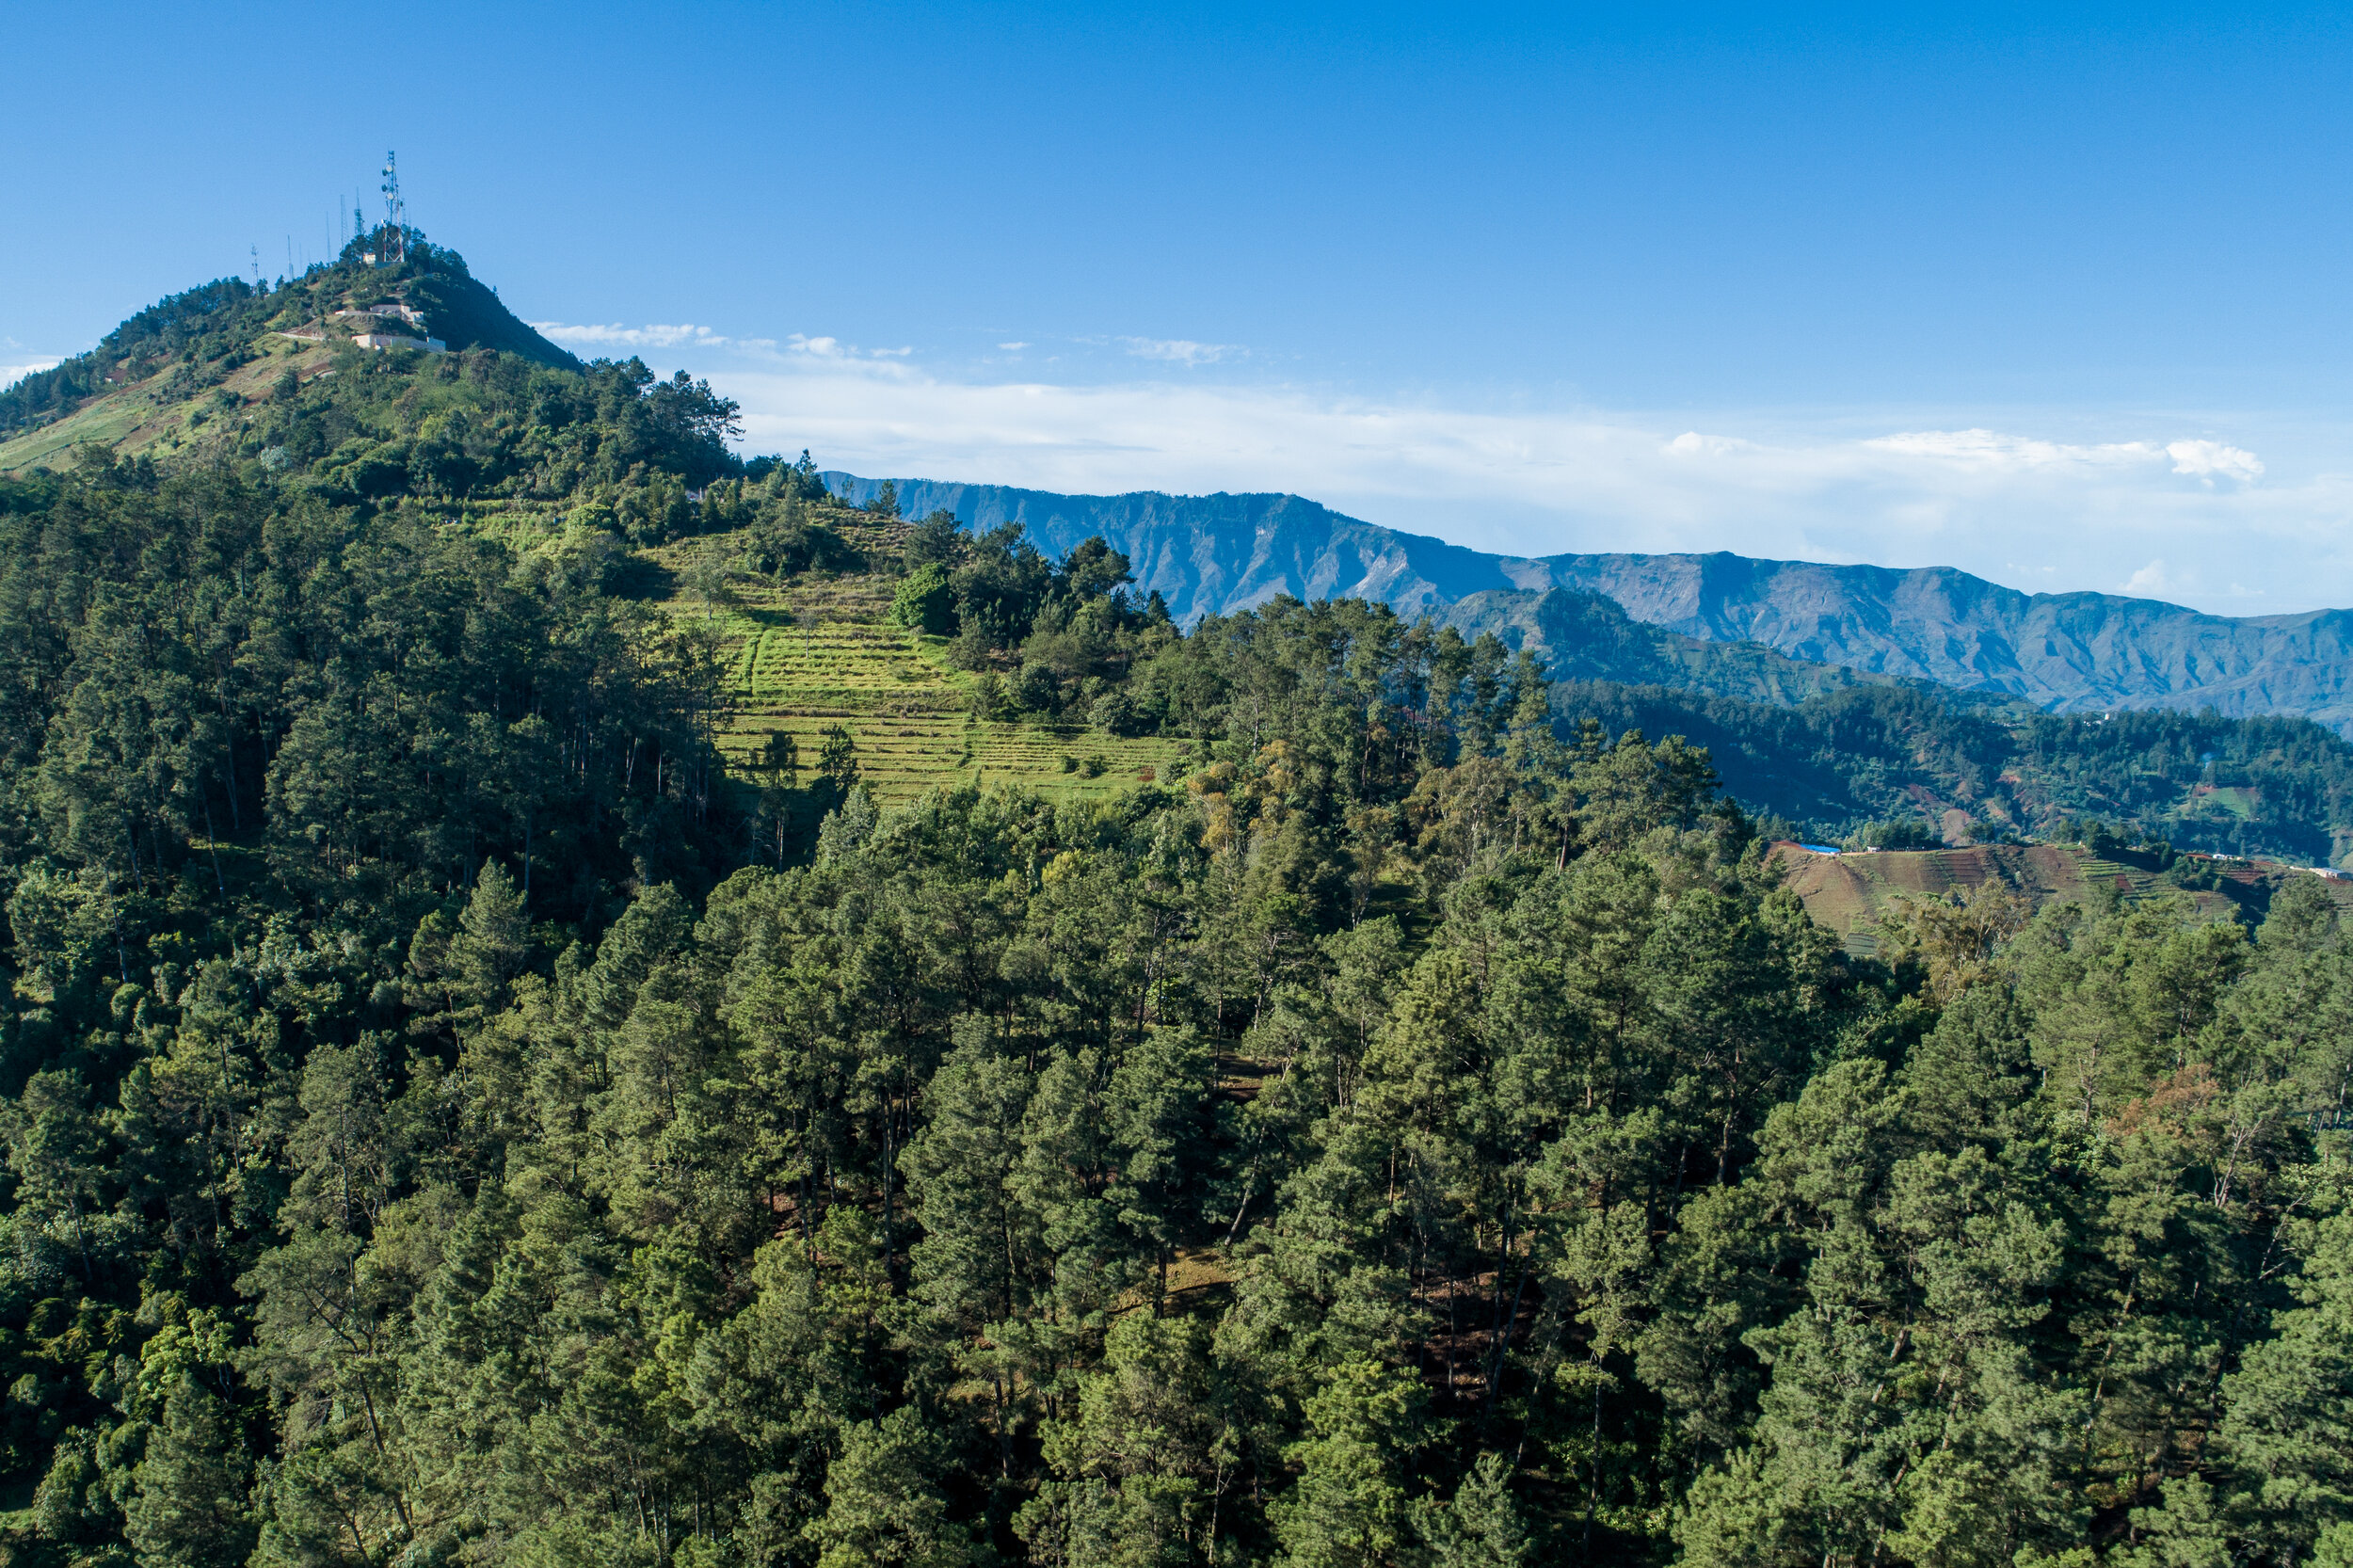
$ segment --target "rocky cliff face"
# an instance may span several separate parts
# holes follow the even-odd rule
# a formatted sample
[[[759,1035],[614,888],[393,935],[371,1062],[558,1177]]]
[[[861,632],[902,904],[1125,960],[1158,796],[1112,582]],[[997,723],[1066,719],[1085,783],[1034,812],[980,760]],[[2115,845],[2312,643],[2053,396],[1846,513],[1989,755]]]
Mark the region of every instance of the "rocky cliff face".
[[[1266,494],[1072,496],[1010,488],[898,479],[902,508],[913,517],[946,508],[970,527],[1018,520],[1052,553],[1098,533],[1130,556],[1140,584],[1160,591],[1181,619],[1251,607],[1279,594],[1380,599],[1406,614],[1440,613],[1482,592],[1570,588],[1608,596],[1637,620],[1703,641],[1756,643],[1794,659],[2018,696],[2054,712],[2211,705],[2226,715],[2307,715],[2353,735],[2353,611],[2239,618],[2217,616],[2161,602],[2098,594],[2027,595],[1950,568],[1900,569],[1693,554],[1578,554],[1529,558],[1493,555],[1367,523],[1296,496]],[[836,472],[827,479],[856,501],[870,499],[882,482]]]

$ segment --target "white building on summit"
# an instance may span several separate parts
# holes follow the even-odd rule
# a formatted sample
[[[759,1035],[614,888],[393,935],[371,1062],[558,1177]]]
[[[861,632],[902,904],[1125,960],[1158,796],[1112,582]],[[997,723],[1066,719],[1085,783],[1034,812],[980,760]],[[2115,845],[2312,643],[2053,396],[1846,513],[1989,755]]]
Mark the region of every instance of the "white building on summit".
[[[419,338],[396,334],[376,333],[360,333],[354,336],[353,343],[361,348],[383,350],[401,348],[412,348],[433,353],[447,352],[445,341],[433,338]]]

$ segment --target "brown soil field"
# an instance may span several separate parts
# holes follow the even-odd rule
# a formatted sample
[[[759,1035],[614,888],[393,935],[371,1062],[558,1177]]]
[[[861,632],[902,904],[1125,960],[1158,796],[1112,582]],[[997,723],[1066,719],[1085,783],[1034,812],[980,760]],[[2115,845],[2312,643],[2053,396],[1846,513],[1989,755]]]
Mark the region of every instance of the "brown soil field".
[[[2217,873],[2217,887],[2193,889],[2158,869],[2154,858],[2127,851],[2121,859],[2100,859],[2079,846],[2052,844],[1986,845],[1917,852],[1820,853],[1785,841],[1774,845],[1771,856],[1816,921],[1843,937],[1849,952],[1866,955],[1878,948],[1877,923],[1905,899],[1945,898],[1992,882],[2029,899],[2037,906],[2060,900],[2086,901],[2111,889],[2130,904],[2162,896],[2185,900],[2206,918],[2260,920],[2274,890],[2289,877],[2313,873],[2271,861],[2185,859]],[[2328,881],[2325,885],[2340,904],[2353,910],[2353,881]]]

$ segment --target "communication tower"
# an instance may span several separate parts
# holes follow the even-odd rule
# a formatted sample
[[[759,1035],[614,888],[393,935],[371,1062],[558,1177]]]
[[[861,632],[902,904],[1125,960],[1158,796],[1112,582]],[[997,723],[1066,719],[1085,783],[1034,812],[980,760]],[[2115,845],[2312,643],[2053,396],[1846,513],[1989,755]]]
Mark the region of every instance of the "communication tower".
[[[401,195],[397,177],[395,153],[388,150],[380,189],[385,201],[387,216],[384,232],[377,253],[379,264],[397,264],[406,260],[408,234],[405,202]]]

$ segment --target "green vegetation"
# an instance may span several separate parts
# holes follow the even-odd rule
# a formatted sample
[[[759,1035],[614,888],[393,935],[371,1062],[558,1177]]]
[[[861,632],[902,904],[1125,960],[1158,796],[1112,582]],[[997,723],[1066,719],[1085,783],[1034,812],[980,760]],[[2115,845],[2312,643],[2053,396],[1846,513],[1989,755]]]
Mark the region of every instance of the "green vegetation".
[[[1555,710],[1566,720],[1593,716],[1612,732],[1630,728],[1682,734],[1707,748],[1731,792],[1792,836],[1814,840],[1989,841],[2025,835],[2077,840],[2094,832],[2217,853],[2278,856],[2304,864],[2339,862],[2353,855],[2353,744],[2309,720],[2221,718],[2210,712],[2141,711],[2067,718],[1910,685],[1855,685],[1785,706],[1658,686],[1565,680],[1554,688]]]
[[[193,395],[269,351],[307,340],[283,334],[306,333],[322,343],[344,340],[360,331],[396,330],[402,336],[430,335],[456,349],[476,348],[509,353],[548,365],[577,370],[580,362],[507,312],[492,292],[472,278],[461,258],[413,234],[408,261],[399,266],[371,267],[358,259],[374,238],[354,239],[337,263],[319,265],[272,290],[228,278],[172,296],[135,314],[107,335],[95,349],[0,390],[0,438],[76,413],[86,401],[160,377],[167,397]],[[411,312],[408,315],[365,315],[378,308]]]
[[[1597,593],[1555,587],[1545,592],[1488,590],[1467,596],[1446,609],[1443,618],[1468,637],[1494,633],[1509,646],[1537,653],[1557,681],[1669,687],[1677,691],[1785,706],[1863,685],[1944,693],[1932,684],[1784,656],[1758,643],[1703,640],[1634,620],[1619,603]]]
[[[1039,660],[1019,660],[1014,650],[984,649],[977,671],[959,668],[953,636],[904,624],[905,584],[948,600],[929,612],[947,634],[959,624],[943,567],[931,561],[900,578],[890,574],[914,543],[904,523],[820,504],[808,508],[840,561],[857,561],[859,570],[807,570],[778,579],[750,568],[762,553],[756,526],[700,537],[654,552],[679,581],[691,583],[699,570],[717,585],[707,611],[683,595],[672,612],[691,622],[706,618],[717,635],[729,712],[717,742],[739,774],[763,786],[788,845],[806,842],[833,798],[822,790],[775,795],[776,790],[806,779],[828,732],[839,728],[853,745],[857,777],[879,805],[904,805],[945,782],[1020,786],[1061,797],[1106,795],[1125,787],[1178,777],[1193,744],[1188,739],[1089,726],[1112,661],[1073,665],[1067,682],[1049,672],[1043,657],[1052,632],[1039,641]],[[1061,761],[1069,753],[1102,759],[1094,774],[1080,775]],[[1029,706],[1017,696],[1028,674]]]
[[[801,463],[733,458],[725,400],[632,365],[551,366],[483,346],[434,357],[334,351],[337,371],[211,418],[173,459],[103,452],[0,484],[0,894],[8,918],[0,1046],[0,1548],[22,1564],[1226,1564],[2159,1565],[2347,1561],[2353,937],[2317,877],[2280,882],[2258,928],[2170,855],[2082,821],[2091,872],[2034,903],[1984,876],[1883,900],[1869,953],[1843,952],[1695,746],[1600,723],[1645,693],[1553,684],[1531,656],[1360,601],[1277,601],[1181,631],[1100,539],[1048,559],[1023,535],[840,504]],[[2031,758],[2011,727],[1888,689],[1692,712],[1808,759],[1840,790],[1897,792],[1863,837],[1919,836],[1905,772],[2127,791],[2209,749],[2200,783],[2332,811],[2330,759],[2294,729],[2055,728]],[[136,387],[46,409],[54,426],[94,417]]]

